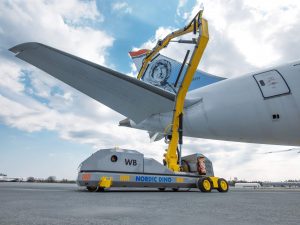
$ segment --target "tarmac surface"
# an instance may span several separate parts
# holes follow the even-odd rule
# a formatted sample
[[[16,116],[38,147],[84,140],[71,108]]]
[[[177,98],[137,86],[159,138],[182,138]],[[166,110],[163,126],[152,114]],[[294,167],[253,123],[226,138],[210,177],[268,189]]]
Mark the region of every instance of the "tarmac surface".
[[[242,190],[232,189],[227,193],[219,193],[215,190],[211,193],[202,193],[197,190],[174,192],[170,191],[160,192],[153,189],[142,190],[138,189],[117,190],[108,192],[95,192],[91,193],[79,188],[74,184],[48,184],[26,183],[0,183],[0,224],[15,225],[41,225],[73,224],[78,225],[100,224],[105,225],[143,225],[160,224],[165,225],[170,224],[174,225],[179,224],[190,225],[194,224],[209,225],[221,224],[226,225],[232,224],[246,225],[295,224],[300,225],[300,189],[252,189]]]

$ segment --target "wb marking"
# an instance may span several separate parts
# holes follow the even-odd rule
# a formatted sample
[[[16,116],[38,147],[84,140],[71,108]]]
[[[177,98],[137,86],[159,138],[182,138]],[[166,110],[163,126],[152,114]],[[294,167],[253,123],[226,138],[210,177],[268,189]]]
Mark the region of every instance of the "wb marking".
[[[134,159],[126,159],[125,157],[125,165],[133,166],[137,166],[137,161]]]

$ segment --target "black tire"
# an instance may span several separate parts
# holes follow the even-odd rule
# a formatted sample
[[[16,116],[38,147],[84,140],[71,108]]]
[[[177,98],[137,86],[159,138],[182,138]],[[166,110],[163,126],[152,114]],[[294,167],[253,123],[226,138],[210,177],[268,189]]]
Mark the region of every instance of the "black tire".
[[[158,188],[158,190],[162,192],[163,191],[165,191],[165,188]]]
[[[88,186],[86,187],[89,192],[93,192],[97,190],[97,187],[95,186]]]
[[[218,186],[217,190],[220,192],[228,192],[229,188],[229,187],[228,183],[225,179],[222,178],[218,179]]]
[[[105,189],[102,187],[98,187],[97,190],[97,192],[104,192]]]
[[[211,191],[213,187],[213,185],[211,179],[208,177],[203,177],[205,178],[200,178],[198,181],[198,188],[199,188],[201,192],[211,192]]]
[[[178,188],[172,188],[173,191],[176,192],[180,189]]]

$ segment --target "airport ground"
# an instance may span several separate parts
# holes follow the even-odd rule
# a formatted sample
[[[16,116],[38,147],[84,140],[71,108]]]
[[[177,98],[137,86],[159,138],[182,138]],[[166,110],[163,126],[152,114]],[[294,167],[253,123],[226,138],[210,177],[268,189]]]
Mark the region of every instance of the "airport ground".
[[[95,192],[91,193],[79,188],[74,184],[49,184],[27,183],[0,183],[0,224],[15,225],[29,225],[33,224],[54,225],[62,224],[83,225],[97,224],[106,225],[125,225],[180,224],[193,225],[191,224],[212,225],[216,224],[229,225],[237,224],[242,225],[271,225],[283,224],[300,225],[300,189],[239,189],[232,189],[227,193],[202,193],[197,190],[172,192],[173,191],[159,192],[153,189],[143,190],[139,189],[115,190],[108,192]]]

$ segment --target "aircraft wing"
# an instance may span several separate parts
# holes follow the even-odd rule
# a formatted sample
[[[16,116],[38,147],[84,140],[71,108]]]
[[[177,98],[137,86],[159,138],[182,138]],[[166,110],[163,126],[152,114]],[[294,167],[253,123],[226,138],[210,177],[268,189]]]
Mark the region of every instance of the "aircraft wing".
[[[14,47],[9,50],[16,54],[17,57],[31,64],[89,96],[123,115],[128,117],[137,123],[143,120],[153,114],[164,112],[173,111],[175,96],[174,94],[139,80],[88,61],[59,50],[39,43],[31,42],[21,44]]]

